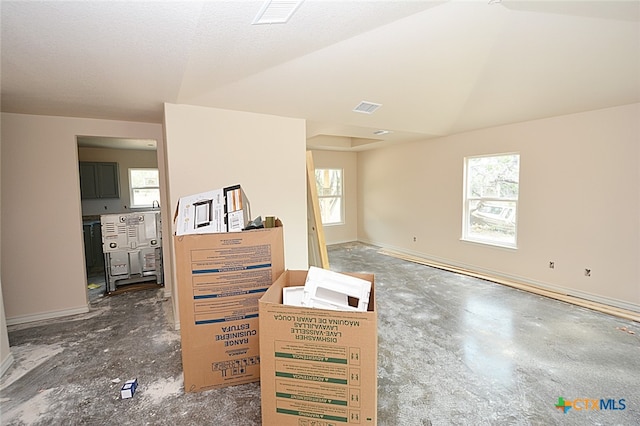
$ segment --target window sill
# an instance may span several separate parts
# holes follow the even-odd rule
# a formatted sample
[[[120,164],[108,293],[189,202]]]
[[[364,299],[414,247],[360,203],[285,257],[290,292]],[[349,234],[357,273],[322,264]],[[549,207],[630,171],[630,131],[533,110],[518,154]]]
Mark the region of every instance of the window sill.
[[[493,241],[475,239],[463,238],[465,237],[461,238],[460,237],[460,241],[477,245],[492,247],[509,250],[516,251],[518,248],[516,244],[501,243]]]
[[[323,224],[323,227],[327,227],[338,226],[345,225],[345,222],[339,222],[337,223],[333,223]]]
[[[154,210],[152,211],[161,210],[157,207],[149,206],[134,206],[136,207],[130,206],[129,209],[130,210],[133,212],[138,211],[149,211]]]

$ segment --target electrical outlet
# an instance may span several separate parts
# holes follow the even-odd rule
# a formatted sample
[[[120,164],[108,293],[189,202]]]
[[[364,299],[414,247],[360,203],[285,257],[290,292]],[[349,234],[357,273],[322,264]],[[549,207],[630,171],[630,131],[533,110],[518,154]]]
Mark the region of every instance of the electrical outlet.
[[[417,242],[417,238],[415,235],[413,238],[413,242]]]
[[[585,276],[590,277],[591,275],[591,269],[589,269],[585,268],[584,273]]]
[[[555,267],[555,263],[554,261],[550,261],[549,263],[549,267],[550,269],[554,269]]]

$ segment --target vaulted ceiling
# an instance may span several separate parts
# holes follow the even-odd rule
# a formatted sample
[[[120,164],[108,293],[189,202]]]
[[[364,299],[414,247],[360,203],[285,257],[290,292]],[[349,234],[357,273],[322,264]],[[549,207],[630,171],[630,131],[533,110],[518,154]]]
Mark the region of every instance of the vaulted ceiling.
[[[305,0],[287,24],[251,25],[263,1],[36,1],[1,1],[1,107],[3,112],[99,118],[162,123],[164,102],[197,105],[302,118],[307,120],[308,145],[324,148],[356,150],[440,136],[504,124],[640,102],[640,1],[520,1],[516,0],[432,1],[333,1]],[[383,105],[371,115],[352,111],[362,100]],[[374,135],[377,130],[391,131],[385,135]]]

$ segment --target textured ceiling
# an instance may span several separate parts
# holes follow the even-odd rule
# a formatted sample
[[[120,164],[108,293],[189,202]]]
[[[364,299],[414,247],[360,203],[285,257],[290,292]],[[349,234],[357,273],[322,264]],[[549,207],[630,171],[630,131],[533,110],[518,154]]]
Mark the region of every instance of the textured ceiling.
[[[287,25],[250,25],[263,3],[259,1],[68,2],[63,1],[1,1],[1,104],[3,112],[162,122],[163,102],[188,104],[305,118],[310,146],[356,150],[456,133],[485,127],[640,102],[640,1],[526,1],[506,0],[492,5],[487,1],[305,1]],[[362,100],[383,104],[372,116],[351,111]],[[389,129],[389,135],[374,136],[374,130]]]

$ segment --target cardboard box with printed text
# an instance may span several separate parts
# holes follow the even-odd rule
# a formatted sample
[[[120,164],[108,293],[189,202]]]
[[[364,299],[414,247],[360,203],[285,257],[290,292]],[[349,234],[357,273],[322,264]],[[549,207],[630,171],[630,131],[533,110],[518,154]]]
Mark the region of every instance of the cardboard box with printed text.
[[[369,274],[347,274],[370,281],[372,285],[367,312],[329,310],[287,305],[282,304],[282,288],[305,285],[307,271],[287,270],[276,280],[259,301],[262,425],[296,426],[316,424],[326,426],[349,425],[377,425],[377,316],[373,284],[374,276]]]
[[[260,372],[258,300],[284,270],[283,225],[278,222],[278,227],[239,232],[175,236],[175,252],[185,392],[193,392],[258,381]]]

